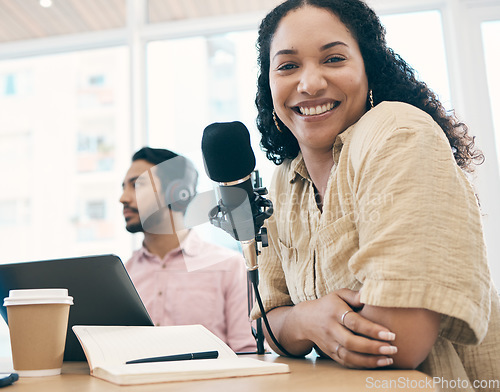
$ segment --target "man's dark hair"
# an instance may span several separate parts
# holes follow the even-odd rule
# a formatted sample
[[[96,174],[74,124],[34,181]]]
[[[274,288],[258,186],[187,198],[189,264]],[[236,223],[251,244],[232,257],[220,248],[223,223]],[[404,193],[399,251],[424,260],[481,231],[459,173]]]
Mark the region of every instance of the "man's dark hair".
[[[148,147],[143,147],[134,154],[131,161],[144,160],[152,164],[157,165],[165,161],[179,156],[178,154],[169,150],[165,149],[160,149]]]

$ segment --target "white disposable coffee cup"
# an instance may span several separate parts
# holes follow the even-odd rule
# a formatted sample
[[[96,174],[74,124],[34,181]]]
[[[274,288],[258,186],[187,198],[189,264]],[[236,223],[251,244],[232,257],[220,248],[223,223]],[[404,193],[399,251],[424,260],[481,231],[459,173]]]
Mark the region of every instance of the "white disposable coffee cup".
[[[73,298],[69,296],[67,289],[27,289],[25,290],[9,290],[9,297],[4,298],[4,304],[7,308],[7,312],[10,335],[13,364],[14,370],[22,377],[50,376],[60,374],[63,360],[70,306],[73,302]]]

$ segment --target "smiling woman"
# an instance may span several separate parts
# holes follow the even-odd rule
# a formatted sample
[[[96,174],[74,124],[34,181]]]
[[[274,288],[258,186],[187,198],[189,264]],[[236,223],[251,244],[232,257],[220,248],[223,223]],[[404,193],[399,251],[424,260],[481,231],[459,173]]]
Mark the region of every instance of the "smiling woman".
[[[355,122],[366,112],[368,106],[368,83],[362,56],[357,42],[337,16],[322,8],[310,7],[289,12],[285,23],[281,23],[275,32],[270,48],[270,63],[269,80],[274,108],[277,116],[293,134],[305,159],[311,159],[332,162],[331,148],[337,135]],[[312,178],[321,196],[324,192],[329,172],[320,171],[323,178]]]
[[[270,193],[276,212],[268,224],[269,246],[262,251],[260,288],[270,323],[282,347],[293,355],[305,355],[313,349],[347,367],[362,368],[418,368],[434,377],[484,379],[500,373],[500,308],[498,294],[491,284],[477,198],[466,176],[483,158],[464,124],[446,110],[435,94],[415,76],[415,71],[386,45],[385,32],[374,12],[362,0],[288,0],[269,13],[261,23],[258,41],[260,69],[257,94],[258,126],[268,158],[280,165],[274,175]],[[260,317],[256,308],[252,317]]]

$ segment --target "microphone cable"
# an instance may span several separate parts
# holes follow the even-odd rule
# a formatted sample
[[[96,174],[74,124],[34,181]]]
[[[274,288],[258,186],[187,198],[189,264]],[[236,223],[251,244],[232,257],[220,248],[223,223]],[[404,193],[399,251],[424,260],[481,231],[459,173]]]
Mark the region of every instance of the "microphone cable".
[[[275,345],[281,352],[287,356],[292,357],[298,357],[298,356],[290,354],[278,341],[274,335],[271,328],[263,305],[258,288],[258,269],[248,270],[249,277],[254,289],[255,296],[265,325],[270,338]]]

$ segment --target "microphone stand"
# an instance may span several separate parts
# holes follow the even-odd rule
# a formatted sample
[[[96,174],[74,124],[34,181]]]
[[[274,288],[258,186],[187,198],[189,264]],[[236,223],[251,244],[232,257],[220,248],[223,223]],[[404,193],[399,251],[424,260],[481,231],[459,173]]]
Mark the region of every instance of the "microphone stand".
[[[260,318],[255,321],[256,325],[255,327],[251,326],[252,334],[256,341],[257,350],[256,352],[260,355],[265,354],[265,349],[264,345],[265,339],[262,326],[262,319]],[[258,287],[258,270],[248,271],[247,289],[248,307],[248,315],[250,315],[253,305],[254,301],[254,290],[252,284],[252,278],[249,276],[253,273],[255,273],[255,283]]]
[[[244,257],[246,261],[248,277],[247,284],[248,314],[250,315],[254,302],[254,297],[259,281],[257,256],[261,253],[258,247],[259,241],[263,247],[268,247],[267,229],[262,227],[264,220],[270,217],[273,212],[272,202],[262,196],[267,195],[267,189],[262,186],[262,182],[257,169],[252,174],[254,197],[250,202],[253,218],[255,237],[249,240],[240,240],[234,224],[231,211],[219,200],[218,205],[213,208],[209,213],[209,220],[211,224],[224,230],[234,238],[241,242]],[[256,327],[252,327],[252,333],[256,341],[257,347],[257,354],[265,354],[264,342],[265,340],[262,325],[262,318],[256,319]],[[259,301],[260,306],[260,296]]]

